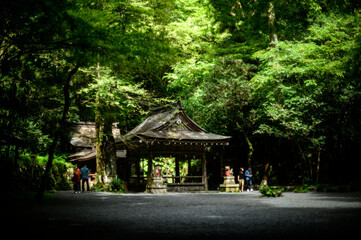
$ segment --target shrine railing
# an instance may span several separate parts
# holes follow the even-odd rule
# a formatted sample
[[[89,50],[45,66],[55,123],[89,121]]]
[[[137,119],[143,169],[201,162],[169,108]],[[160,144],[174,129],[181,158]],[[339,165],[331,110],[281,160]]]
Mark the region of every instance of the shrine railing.
[[[202,176],[163,176],[163,179],[168,183],[189,183],[195,182],[200,183],[202,182]],[[169,182],[169,178],[171,181]]]
[[[164,184],[165,183],[181,183],[179,184],[186,183],[202,183],[202,176],[177,176],[167,175],[163,175]],[[137,182],[138,178],[140,181],[141,182],[145,182],[147,181],[147,177],[141,177],[133,176],[131,177],[130,178],[130,182]]]

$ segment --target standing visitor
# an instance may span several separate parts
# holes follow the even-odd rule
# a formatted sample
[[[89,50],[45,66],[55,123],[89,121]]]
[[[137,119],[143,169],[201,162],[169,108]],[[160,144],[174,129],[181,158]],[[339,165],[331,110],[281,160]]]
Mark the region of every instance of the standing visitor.
[[[247,192],[249,191],[253,191],[252,184],[252,176],[253,178],[252,172],[250,167],[249,166],[248,170],[245,171],[245,176]]]
[[[86,182],[87,186],[87,191],[89,191],[89,184],[88,180],[89,168],[88,170],[87,165],[85,165],[81,168],[82,182],[82,191],[83,193],[85,189],[84,188],[84,182]]]
[[[77,176],[77,183],[76,187],[77,187],[76,189],[79,194],[81,191],[80,185],[81,177],[81,171],[79,166],[78,165],[75,173]]]
[[[76,172],[75,170],[74,174],[72,178],[72,181],[74,185],[74,193],[80,193],[80,184],[81,176],[81,172],[79,167],[77,167]]]
[[[245,176],[244,169],[242,168],[240,168],[239,175],[238,173],[237,179],[239,183],[239,191],[242,192],[244,191],[244,182],[245,184],[244,180]]]

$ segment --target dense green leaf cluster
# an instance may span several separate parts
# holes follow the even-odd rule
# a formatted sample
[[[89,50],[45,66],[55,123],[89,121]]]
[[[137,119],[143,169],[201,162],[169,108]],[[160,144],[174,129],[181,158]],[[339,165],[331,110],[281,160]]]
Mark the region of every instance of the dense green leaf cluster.
[[[17,167],[13,171],[13,173],[16,177],[13,182],[9,182],[7,186],[13,190],[21,190],[34,191],[38,190],[41,180],[48,158],[48,156],[38,156],[26,154],[20,155],[17,163]],[[56,155],[54,158],[54,162],[46,188],[48,190],[68,190],[72,189],[72,185],[70,180],[72,176],[73,170],[73,165],[66,161],[66,155]]]
[[[295,180],[294,173],[302,177],[304,181],[319,181],[320,167],[326,172],[334,169],[328,162],[343,163],[341,159],[354,158],[359,155],[353,147],[360,143],[360,110],[357,106],[360,102],[360,5],[355,1],[311,1],[202,1],[195,5],[212,17],[203,19],[202,25],[214,23],[215,29],[214,36],[225,36],[217,41],[211,42],[207,51],[187,58],[173,67],[174,71],[168,74],[170,92],[181,98],[194,119],[211,131],[232,135],[248,154],[249,161],[253,154],[257,154],[253,160],[255,165],[271,162],[275,167],[275,174],[280,175],[289,173],[286,181]],[[251,164],[244,155],[239,161],[232,163],[237,167]],[[285,161],[294,162],[297,169],[292,170]],[[210,3],[210,7],[202,6],[205,2]],[[330,180],[327,173],[324,179]],[[197,14],[190,14],[190,19]],[[347,179],[356,178],[348,175]],[[264,154],[257,153],[264,150]]]

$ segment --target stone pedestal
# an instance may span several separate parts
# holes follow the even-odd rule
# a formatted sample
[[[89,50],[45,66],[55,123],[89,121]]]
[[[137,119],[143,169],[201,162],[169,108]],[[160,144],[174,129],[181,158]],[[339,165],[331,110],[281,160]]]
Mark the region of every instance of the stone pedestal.
[[[149,193],[167,193],[167,184],[163,183],[163,179],[164,178],[156,176],[158,177],[152,177],[152,178],[148,183],[146,187],[146,192]]]
[[[222,185],[221,183],[219,188],[221,192],[237,192],[239,188],[239,185],[235,183],[235,180],[233,174],[233,169],[230,169],[227,165],[226,169],[226,173],[225,171],[226,176],[224,176],[224,181]]]
[[[235,180],[233,175],[229,175],[231,176],[224,176],[224,180],[223,184],[227,185],[228,184],[235,184]]]
[[[239,187],[239,185],[237,184],[220,184],[220,187],[219,188],[221,192],[237,192]]]
[[[146,188],[146,192],[149,193],[167,193],[167,184],[163,182],[163,179],[161,175],[162,170],[162,166],[160,165],[155,165],[155,166],[150,175]]]

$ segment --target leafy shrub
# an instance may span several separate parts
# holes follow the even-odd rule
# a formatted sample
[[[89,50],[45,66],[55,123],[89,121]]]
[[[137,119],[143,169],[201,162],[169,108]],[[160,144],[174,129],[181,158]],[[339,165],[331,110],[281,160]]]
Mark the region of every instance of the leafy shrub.
[[[122,180],[118,178],[114,178],[111,182],[111,184],[109,186],[109,191],[114,192],[120,193],[124,193],[128,191],[127,187],[126,182],[125,182]]]
[[[299,186],[295,188],[294,191],[296,193],[305,193],[309,192],[309,189],[308,188],[304,188]]]
[[[297,186],[294,190],[295,193],[306,193],[310,191],[323,191],[325,188],[325,186],[321,184],[302,184],[304,185]]]
[[[266,186],[262,186],[264,187],[260,187],[259,191],[261,192],[261,197],[265,196],[266,197],[278,197],[282,196],[282,189],[270,188],[272,187]]]
[[[96,191],[100,192],[105,191],[106,187],[103,183],[99,182],[98,182],[92,186],[92,190],[95,191]]]
[[[101,182],[99,182],[94,185],[93,184],[92,190],[97,191],[106,191],[118,193],[126,193],[128,190],[126,183],[126,182],[118,178],[113,178],[110,184],[106,184]]]
[[[37,190],[40,184],[48,158],[47,156],[31,156],[28,152],[19,156],[18,167],[14,173],[14,177],[16,182],[16,188],[24,190]],[[73,165],[70,163],[66,162],[66,155],[55,156],[54,157],[53,164],[47,184],[47,190],[67,190],[71,189],[71,185],[69,173],[68,169]]]

